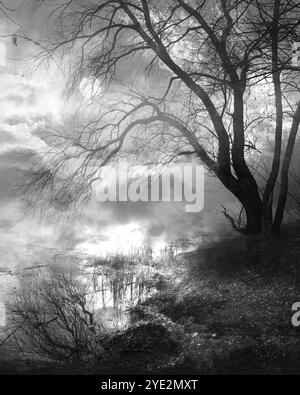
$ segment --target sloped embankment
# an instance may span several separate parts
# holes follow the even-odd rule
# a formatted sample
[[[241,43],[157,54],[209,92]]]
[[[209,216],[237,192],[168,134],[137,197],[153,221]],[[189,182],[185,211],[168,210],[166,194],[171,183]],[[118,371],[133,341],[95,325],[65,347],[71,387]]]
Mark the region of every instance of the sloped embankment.
[[[189,253],[182,257],[179,263],[185,270],[179,282],[168,280],[160,292],[133,310],[133,315],[136,320],[141,319],[150,322],[164,319],[177,344],[177,357],[157,368],[167,372],[234,373],[300,373],[300,332],[291,325],[291,306],[300,299],[300,225],[294,225],[287,228],[281,236],[267,240],[259,238],[227,240]]]

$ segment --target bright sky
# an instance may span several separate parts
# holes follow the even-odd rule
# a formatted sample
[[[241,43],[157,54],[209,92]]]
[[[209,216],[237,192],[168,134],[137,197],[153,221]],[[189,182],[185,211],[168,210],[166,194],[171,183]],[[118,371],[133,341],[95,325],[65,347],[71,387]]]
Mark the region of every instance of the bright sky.
[[[0,67],[4,67],[6,64],[6,48],[5,43],[4,43],[0,41]]]

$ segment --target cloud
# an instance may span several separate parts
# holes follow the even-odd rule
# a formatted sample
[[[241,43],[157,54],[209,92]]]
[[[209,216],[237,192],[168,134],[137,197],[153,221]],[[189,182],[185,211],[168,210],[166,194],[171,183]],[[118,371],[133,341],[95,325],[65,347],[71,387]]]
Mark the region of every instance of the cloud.
[[[4,230],[6,230],[10,229],[14,226],[14,222],[12,220],[6,219],[0,219],[0,228]]]
[[[34,77],[25,77],[21,75],[13,73],[5,72],[0,75],[0,84],[2,88],[0,92],[0,128],[3,130],[0,133],[0,140],[2,143],[0,147],[0,155],[7,151],[29,149],[39,151],[45,148],[45,143],[38,135],[36,131],[45,127],[46,124],[50,124],[54,118],[59,118],[60,111],[64,109],[62,105],[60,109],[60,94],[59,90],[49,86],[49,82],[42,79],[39,73]]]
[[[20,179],[20,173],[18,169],[10,168],[0,168],[0,205],[2,205],[12,200],[16,199],[16,197],[14,193],[16,186]]]
[[[11,133],[7,131],[3,130],[1,131],[0,132],[0,143],[1,145],[6,144],[16,144],[17,140],[17,138]]]

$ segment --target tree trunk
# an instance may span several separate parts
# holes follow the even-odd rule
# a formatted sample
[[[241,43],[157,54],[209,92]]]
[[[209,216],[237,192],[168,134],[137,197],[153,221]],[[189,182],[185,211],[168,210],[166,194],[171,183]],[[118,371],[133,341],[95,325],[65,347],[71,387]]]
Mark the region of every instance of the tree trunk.
[[[256,198],[254,197],[251,199],[246,198],[246,199],[243,204],[246,213],[246,217],[247,221],[245,230],[247,234],[257,235],[261,233],[262,229],[262,204],[260,198]]]
[[[253,235],[256,234],[260,234],[262,230],[262,215],[263,217],[262,203],[257,184],[255,180],[251,174],[249,177],[245,177],[241,180],[238,180],[232,176],[227,178],[223,177],[219,174],[219,178],[223,183],[226,188],[229,189],[240,202],[244,209],[246,214],[246,225],[242,232]]]
[[[287,199],[288,189],[288,184],[289,170],[293,152],[300,122],[300,101],[299,103],[296,112],[293,117],[293,121],[289,136],[285,154],[282,166],[281,173],[281,182],[278,202],[272,230],[274,233],[278,233],[280,231],[282,223]]]

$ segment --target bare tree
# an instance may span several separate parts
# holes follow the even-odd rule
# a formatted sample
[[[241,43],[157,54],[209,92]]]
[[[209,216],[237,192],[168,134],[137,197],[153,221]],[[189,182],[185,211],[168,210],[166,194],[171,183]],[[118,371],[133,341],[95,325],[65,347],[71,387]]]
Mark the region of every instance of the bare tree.
[[[70,55],[74,66],[69,88],[73,91],[85,76],[102,83],[105,94],[98,117],[78,124],[68,123],[64,129],[49,129],[47,139],[52,150],[43,159],[43,167],[38,160],[27,187],[29,191],[44,192],[52,202],[64,206],[89,198],[92,186],[99,178],[94,165],[104,166],[128,148],[128,141],[152,155],[158,161],[170,160],[183,156],[197,157],[241,203],[246,219],[245,232],[254,234],[280,230],[288,191],[288,176],[291,158],[300,121],[299,88],[299,69],[291,66],[291,43],[299,39],[298,29],[300,12],[300,4],[295,0],[267,0],[259,1],[237,0],[165,0],[118,0],[49,2],[38,0],[37,5],[53,7],[49,15],[58,33],[55,41],[47,47],[46,55]],[[253,157],[260,155],[257,141],[268,121],[274,130],[274,154],[270,173],[261,193],[252,164]],[[144,64],[144,73],[151,85],[157,76],[160,85],[155,92],[148,86],[129,81],[124,77],[126,68]],[[274,191],[278,181],[281,164],[280,194],[275,215]],[[284,124],[290,127],[286,152],[282,152]],[[267,90],[270,96],[270,104],[259,102],[259,95]],[[257,100],[263,108],[257,109]]]

